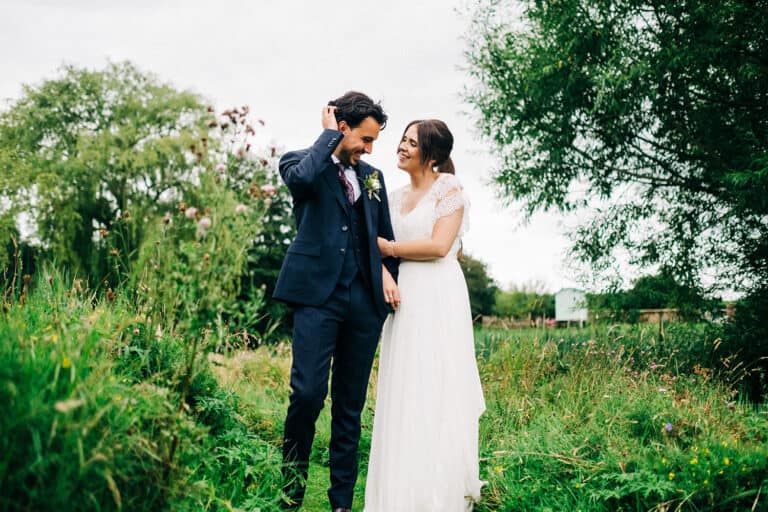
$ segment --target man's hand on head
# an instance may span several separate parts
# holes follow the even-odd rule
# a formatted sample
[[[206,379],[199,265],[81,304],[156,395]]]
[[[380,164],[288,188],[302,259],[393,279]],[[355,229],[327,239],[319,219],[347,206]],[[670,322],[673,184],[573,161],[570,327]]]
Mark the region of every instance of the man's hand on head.
[[[321,121],[324,129],[338,130],[338,124],[336,120],[335,113],[337,107],[329,105],[323,106]]]

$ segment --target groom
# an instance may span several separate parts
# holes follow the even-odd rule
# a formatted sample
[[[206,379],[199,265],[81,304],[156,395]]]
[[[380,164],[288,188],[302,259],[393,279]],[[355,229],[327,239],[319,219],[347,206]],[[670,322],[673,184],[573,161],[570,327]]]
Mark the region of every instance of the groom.
[[[333,511],[351,511],[354,487],[357,477],[357,457],[361,414],[365,400],[370,371],[384,319],[399,300],[396,282],[397,260],[393,258],[382,260],[377,243],[378,236],[391,240],[393,236],[383,176],[361,160],[362,154],[371,153],[373,143],[386,124],[387,116],[380,105],[360,92],[349,92],[322,108],[322,132],[311,148],[286,153],[280,160],[279,170],[292,195],[298,234],[288,249],[273,296],[294,306],[293,358],[290,381],[292,391],[285,424],[283,452],[286,491],[294,508],[300,506],[303,498],[316,422],[328,390],[329,371],[332,370],[331,397],[330,487],[327,494]]]

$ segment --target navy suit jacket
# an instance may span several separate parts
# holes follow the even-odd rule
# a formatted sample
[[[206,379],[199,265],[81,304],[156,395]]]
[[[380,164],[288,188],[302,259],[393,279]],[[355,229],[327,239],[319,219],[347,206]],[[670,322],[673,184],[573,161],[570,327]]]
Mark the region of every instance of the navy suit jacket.
[[[326,129],[309,149],[285,153],[280,160],[279,171],[293,197],[293,209],[297,230],[296,237],[289,247],[280,272],[273,298],[296,305],[320,306],[329,298],[339,280],[351,227],[350,206],[339,179],[337,167],[330,157],[343,137],[342,132]],[[377,241],[378,235],[390,240],[394,238],[383,175],[379,172],[381,187],[376,196],[369,198],[367,191],[361,182],[361,188],[366,227],[369,259],[370,274],[372,278],[373,296],[378,311],[383,318],[392,310],[384,300],[381,268],[382,260]],[[376,170],[360,160],[357,170],[359,178],[363,180]],[[395,258],[385,258],[383,263],[396,280],[399,261]]]

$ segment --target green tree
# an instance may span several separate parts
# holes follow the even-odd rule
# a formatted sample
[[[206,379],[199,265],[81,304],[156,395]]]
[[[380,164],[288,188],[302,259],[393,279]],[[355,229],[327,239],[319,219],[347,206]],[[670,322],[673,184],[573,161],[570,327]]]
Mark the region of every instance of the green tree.
[[[496,295],[495,314],[502,317],[511,317],[519,320],[539,317],[554,318],[555,311],[553,294],[544,292],[543,287],[532,283],[527,285],[519,286],[512,285],[508,290],[498,289]]]
[[[473,318],[484,315],[493,315],[495,303],[497,287],[492,278],[488,275],[486,264],[480,260],[465,254],[460,259],[460,264],[467,284]]]
[[[23,96],[0,115],[0,204],[10,204],[9,213],[26,212],[36,226],[36,236],[49,256],[75,273],[89,275],[99,279],[110,267],[110,251],[125,260],[135,256],[145,226],[153,216],[176,205],[186,189],[191,187],[203,154],[193,146],[203,138],[211,115],[196,94],[178,91],[127,63],[111,64],[101,72],[64,66],[60,77],[25,87]]]
[[[663,267],[658,273],[640,277],[634,281],[631,288],[627,290],[607,292],[588,296],[591,310],[606,310],[612,313],[612,318],[618,318],[631,321],[637,319],[638,309],[659,309],[666,308],[677,309],[684,318],[695,320],[700,319],[708,311],[714,313],[722,305],[718,299],[708,299],[700,289],[680,283],[669,269]]]
[[[529,213],[542,208],[570,209],[610,200],[574,236],[574,252],[600,270],[614,264],[614,249],[625,247],[636,265],[664,264],[685,284],[696,284],[701,268],[720,268],[719,283],[746,289],[768,281],[768,37],[768,3],[764,0],[689,0],[676,2],[624,0],[559,0],[511,1],[485,0],[475,12],[468,56],[470,70],[479,86],[466,94],[479,113],[479,127],[502,157],[496,180],[507,197],[523,200]]]

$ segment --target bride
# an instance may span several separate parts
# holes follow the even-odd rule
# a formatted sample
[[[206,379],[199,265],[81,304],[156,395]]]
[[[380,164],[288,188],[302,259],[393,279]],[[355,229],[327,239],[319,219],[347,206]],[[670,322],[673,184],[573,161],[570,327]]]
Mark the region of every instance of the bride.
[[[480,496],[478,453],[478,419],[485,407],[474,352],[473,332],[467,287],[457,259],[461,237],[468,227],[468,202],[460,182],[456,179],[450,154],[454,138],[445,123],[438,120],[412,121],[406,128],[398,147],[398,167],[410,175],[410,184],[391,193],[389,203],[396,241],[378,238],[382,256],[400,257],[399,297],[394,297],[396,312],[388,317],[383,328],[375,415],[365,498],[365,512],[466,512]]]

